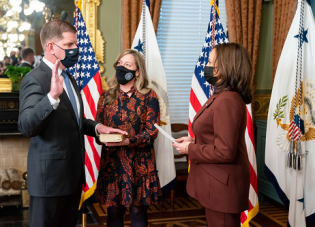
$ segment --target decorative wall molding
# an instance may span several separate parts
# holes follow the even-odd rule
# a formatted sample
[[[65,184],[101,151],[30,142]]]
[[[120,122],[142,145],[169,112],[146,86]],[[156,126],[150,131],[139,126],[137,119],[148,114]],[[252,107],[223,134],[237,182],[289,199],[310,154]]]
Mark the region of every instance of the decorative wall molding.
[[[254,113],[255,119],[267,119],[268,115],[269,106],[271,95],[255,95]]]
[[[19,107],[19,101],[17,100],[0,100],[0,109],[17,109],[18,111]]]
[[[104,63],[105,55],[104,46],[105,42],[102,36],[101,32],[98,28],[98,6],[100,5],[101,1],[102,0],[82,0],[81,4],[82,14],[86,24],[86,28],[88,32],[91,42],[92,45],[95,51],[95,54],[98,62]],[[99,65],[100,67],[100,73],[103,73],[105,69],[104,69],[103,65]]]
[[[14,121],[9,120],[7,121],[3,120],[2,123],[0,120],[0,125],[5,124],[16,124],[17,126],[18,122],[19,121],[13,120]]]
[[[0,134],[2,135],[6,135],[14,133],[19,133],[18,128],[19,105],[19,92],[4,92],[0,93]]]

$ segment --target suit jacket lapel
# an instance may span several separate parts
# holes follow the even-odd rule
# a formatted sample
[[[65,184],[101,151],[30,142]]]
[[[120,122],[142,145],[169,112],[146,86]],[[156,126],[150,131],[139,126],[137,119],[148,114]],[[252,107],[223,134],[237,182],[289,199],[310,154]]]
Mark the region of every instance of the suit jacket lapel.
[[[49,77],[46,79],[42,81],[46,81],[44,82],[46,83],[42,83],[41,86],[43,87],[43,91],[48,94],[50,91],[51,83],[52,71],[49,67],[48,65],[47,65],[42,61],[38,67],[45,73],[45,77]],[[43,80],[39,80],[41,81]]]
[[[65,107],[66,106],[72,117],[75,121],[77,125],[77,118],[76,116],[73,108],[69,98],[65,90],[64,89],[62,94],[61,94],[59,98],[60,98],[61,103],[64,103]]]
[[[82,126],[82,122],[84,114],[83,114],[84,112],[83,107],[83,103],[80,95],[80,91],[76,82],[76,81],[71,74],[66,71],[66,73],[67,73],[69,77],[73,87],[75,91],[78,98],[79,103],[80,107],[79,105],[80,112],[79,117],[79,128],[83,127]]]
[[[204,112],[204,110],[210,106],[211,106],[211,105],[214,101],[222,92],[221,90],[221,92],[216,94],[212,95],[202,107],[195,116],[192,124],[192,129],[193,127],[193,126],[198,117]]]

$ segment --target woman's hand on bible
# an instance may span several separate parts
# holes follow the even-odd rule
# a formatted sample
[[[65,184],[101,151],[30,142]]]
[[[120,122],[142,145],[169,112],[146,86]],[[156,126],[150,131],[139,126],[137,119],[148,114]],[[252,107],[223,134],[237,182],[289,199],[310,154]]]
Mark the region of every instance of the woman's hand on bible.
[[[179,153],[184,154],[188,154],[188,145],[192,142],[182,142],[180,143],[175,143],[171,144],[174,145],[172,146],[176,148]]]
[[[128,138],[126,138],[126,139],[120,142],[109,142],[105,143],[105,146],[109,147],[122,146],[128,146],[130,143]]]
[[[192,137],[186,136],[187,137],[182,137],[175,140],[175,141],[179,143],[188,142],[194,142],[194,139]]]

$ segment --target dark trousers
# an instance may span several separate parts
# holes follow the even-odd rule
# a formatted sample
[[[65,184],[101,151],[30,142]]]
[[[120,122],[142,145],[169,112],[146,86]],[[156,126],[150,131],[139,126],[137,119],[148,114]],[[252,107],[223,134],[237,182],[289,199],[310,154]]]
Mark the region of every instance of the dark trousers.
[[[76,227],[77,219],[77,214],[79,206],[82,188],[80,183],[78,187],[73,194],[65,196],[55,197],[42,197],[30,196],[29,219],[29,227]]]
[[[205,208],[205,211],[207,223],[207,227],[240,227],[240,219],[241,213],[223,213],[209,209]]]
[[[148,206],[133,206],[129,208],[131,219],[131,227],[147,227],[148,225],[147,212]],[[115,207],[107,208],[108,213],[107,218],[107,226],[110,227],[124,227],[124,215],[126,210],[125,206],[119,204],[117,207]]]

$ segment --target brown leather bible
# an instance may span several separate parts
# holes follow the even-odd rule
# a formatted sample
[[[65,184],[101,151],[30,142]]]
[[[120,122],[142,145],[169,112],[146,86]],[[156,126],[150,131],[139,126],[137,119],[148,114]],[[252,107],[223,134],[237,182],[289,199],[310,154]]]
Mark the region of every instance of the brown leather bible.
[[[127,138],[127,136],[122,134],[114,133],[112,134],[100,134],[99,139],[102,143],[111,142],[120,142]]]

